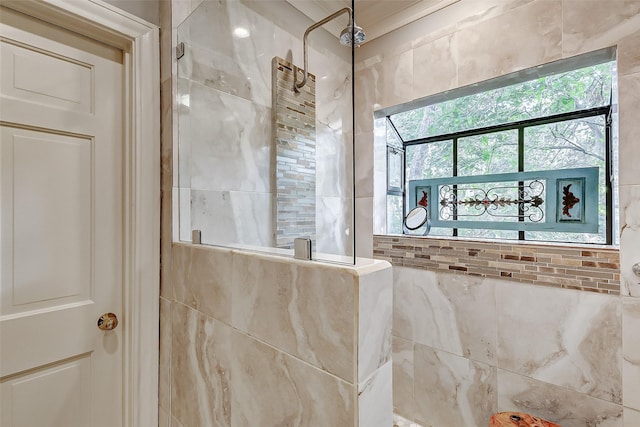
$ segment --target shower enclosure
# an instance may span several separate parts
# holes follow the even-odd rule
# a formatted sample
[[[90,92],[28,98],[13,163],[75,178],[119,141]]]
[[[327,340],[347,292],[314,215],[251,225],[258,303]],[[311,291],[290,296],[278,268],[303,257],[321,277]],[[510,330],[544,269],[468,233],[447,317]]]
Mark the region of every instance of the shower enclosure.
[[[353,45],[362,42],[365,33],[353,23],[353,6],[338,10],[315,23],[286,1],[205,1],[178,28],[178,66],[177,99],[178,117],[177,178],[174,183],[175,204],[174,216],[179,219],[179,241],[192,241],[194,230],[199,230],[202,243],[291,255],[295,237],[308,237],[312,240],[313,259],[349,263],[355,263],[354,181]],[[338,22],[346,29],[333,35],[323,25],[330,21]]]

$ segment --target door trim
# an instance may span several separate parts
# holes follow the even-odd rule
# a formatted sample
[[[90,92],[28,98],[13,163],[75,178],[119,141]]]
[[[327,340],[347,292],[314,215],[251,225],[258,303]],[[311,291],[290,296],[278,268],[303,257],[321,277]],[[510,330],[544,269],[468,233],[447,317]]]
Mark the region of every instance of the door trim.
[[[160,160],[159,31],[158,27],[99,0],[6,0],[2,5],[50,23],[60,26],[123,50],[124,54],[124,166],[124,223],[123,284],[124,312],[122,317],[125,339],[123,350],[124,371],[123,384],[123,427],[158,426],[159,308],[160,212]]]

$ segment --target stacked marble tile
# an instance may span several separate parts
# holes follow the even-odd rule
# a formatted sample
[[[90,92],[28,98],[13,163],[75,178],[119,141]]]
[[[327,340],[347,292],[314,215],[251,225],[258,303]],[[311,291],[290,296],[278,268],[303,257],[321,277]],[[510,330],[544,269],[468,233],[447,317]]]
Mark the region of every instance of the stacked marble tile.
[[[316,77],[309,72],[304,86],[296,91],[293,90],[294,84],[304,80],[303,71],[298,68],[294,69],[293,64],[278,57],[272,59],[273,67],[273,126],[274,130],[276,195],[275,200],[275,247],[293,249],[294,239],[303,236],[310,238],[316,247],[316,112],[315,92]]]
[[[385,231],[385,209],[384,122],[374,120],[373,111],[580,54],[616,46],[618,80],[613,102],[618,112],[614,118],[614,144],[618,144],[618,176],[613,180],[619,191],[620,219],[616,226],[620,231],[619,296],[533,285],[493,279],[400,267],[395,270],[394,343],[394,400],[398,413],[432,426],[485,426],[492,410],[522,410],[556,421],[564,427],[593,426],[640,427],[640,279],[631,270],[640,259],[640,176],[637,165],[640,154],[638,112],[640,108],[640,1],[530,0],[462,0],[448,8],[362,46],[357,52],[356,85],[356,128],[358,143],[357,197],[367,213],[359,217],[358,248],[371,249],[373,244],[359,241]]]
[[[390,265],[383,261],[367,261],[364,265],[349,267],[302,261],[219,248],[176,244],[173,249],[172,283],[175,299],[163,304],[162,359],[161,404],[170,410],[170,416],[183,427],[210,426],[293,426],[298,427],[337,426],[388,427],[392,425],[391,346],[391,322],[392,274]]]

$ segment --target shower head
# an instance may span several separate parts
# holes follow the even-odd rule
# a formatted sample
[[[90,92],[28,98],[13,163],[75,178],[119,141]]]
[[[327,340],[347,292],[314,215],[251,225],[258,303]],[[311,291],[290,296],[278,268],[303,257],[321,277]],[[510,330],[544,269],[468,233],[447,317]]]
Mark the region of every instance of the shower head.
[[[366,37],[365,33],[362,28],[358,26],[354,24],[354,25],[345,28],[341,33],[339,39],[342,46],[352,47],[352,41],[355,40],[354,46],[358,47],[365,41]]]
[[[294,90],[296,93],[305,86],[308,78],[308,63],[307,40],[309,33],[341,15],[347,13],[349,20],[349,26],[342,31],[339,38],[341,44],[350,47],[357,47],[365,41],[365,34],[361,27],[355,25],[352,9],[349,7],[345,7],[310,26],[305,32],[303,38],[303,57],[304,63],[303,78],[299,83],[297,80],[297,67],[294,65]]]

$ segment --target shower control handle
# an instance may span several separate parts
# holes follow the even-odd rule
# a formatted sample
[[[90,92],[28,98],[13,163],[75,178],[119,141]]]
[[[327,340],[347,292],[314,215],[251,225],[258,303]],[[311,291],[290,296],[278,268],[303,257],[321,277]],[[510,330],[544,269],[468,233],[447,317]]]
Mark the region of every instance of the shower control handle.
[[[98,318],[97,325],[100,330],[109,331],[114,329],[118,326],[118,321],[117,316],[113,313],[104,313]]]

